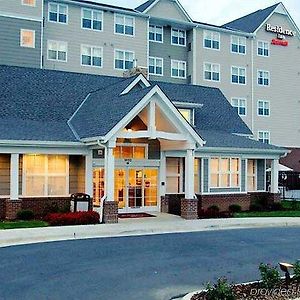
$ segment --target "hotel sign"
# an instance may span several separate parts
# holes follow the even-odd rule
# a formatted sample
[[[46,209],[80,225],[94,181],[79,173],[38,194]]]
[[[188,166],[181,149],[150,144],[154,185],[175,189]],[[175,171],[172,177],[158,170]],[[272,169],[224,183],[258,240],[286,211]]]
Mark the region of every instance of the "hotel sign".
[[[281,26],[274,26],[270,24],[266,24],[266,30],[267,32],[271,32],[277,34],[277,38],[273,39],[272,40],[271,44],[274,45],[284,46],[288,46],[288,42],[285,38],[285,36],[294,37],[295,35],[293,31],[289,29],[285,29]]]

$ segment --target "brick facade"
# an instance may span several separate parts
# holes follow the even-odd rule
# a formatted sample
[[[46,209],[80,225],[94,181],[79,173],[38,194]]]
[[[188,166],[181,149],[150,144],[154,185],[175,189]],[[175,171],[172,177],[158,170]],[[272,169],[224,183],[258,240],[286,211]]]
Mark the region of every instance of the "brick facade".
[[[166,194],[166,196],[161,196],[161,212],[164,213],[169,213],[169,198]]]
[[[187,220],[198,219],[198,199],[182,199],[181,202],[181,217]]]
[[[22,208],[22,200],[8,200],[7,198],[6,203],[6,219],[11,220],[15,220],[17,218],[17,214]]]
[[[118,202],[114,201],[104,201],[103,214],[103,222],[109,224],[118,223]]]
[[[0,199],[0,220],[3,219],[5,219],[6,215],[6,199]]]

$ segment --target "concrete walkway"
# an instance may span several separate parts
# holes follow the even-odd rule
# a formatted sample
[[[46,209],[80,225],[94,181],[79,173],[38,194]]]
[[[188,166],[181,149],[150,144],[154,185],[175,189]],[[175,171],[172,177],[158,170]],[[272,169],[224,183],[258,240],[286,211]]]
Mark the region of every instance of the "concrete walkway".
[[[259,218],[223,219],[195,220],[187,221],[177,216],[166,214],[157,214],[157,218],[125,219],[121,219],[118,224],[105,224],[82,226],[50,227],[26,229],[0,230],[0,247],[15,245],[65,240],[112,237],[146,235],[172,233],[191,232],[234,229],[276,227],[300,227],[300,218]]]

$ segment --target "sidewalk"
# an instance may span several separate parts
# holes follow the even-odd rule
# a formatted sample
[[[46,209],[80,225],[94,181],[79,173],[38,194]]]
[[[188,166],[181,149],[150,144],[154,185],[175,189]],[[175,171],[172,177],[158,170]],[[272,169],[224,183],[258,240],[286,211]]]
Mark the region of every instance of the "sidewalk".
[[[92,238],[97,238],[146,235],[172,233],[193,232],[219,230],[254,228],[279,227],[300,227],[300,218],[256,218],[234,219],[223,219],[195,220],[187,221],[177,216],[166,214],[157,214],[156,218],[129,219],[119,220],[119,224],[105,224],[82,226],[50,227],[26,229],[0,230],[0,247],[15,245],[44,242]]]

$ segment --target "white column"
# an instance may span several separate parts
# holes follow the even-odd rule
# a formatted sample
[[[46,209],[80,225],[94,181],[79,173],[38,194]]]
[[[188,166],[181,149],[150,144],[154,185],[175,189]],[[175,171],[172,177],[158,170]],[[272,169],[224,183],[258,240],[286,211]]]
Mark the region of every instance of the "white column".
[[[156,127],[155,112],[155,108],[156,106],[154,101],[151,101],[149,105],[148,116],[148,129],[150,137],[150,139],[155,139],[156,137]]]
[[[10,199],[13,200],[18,200],[19,196],[19,154],[11,154],[10,165]]]
[[[279,160],[277,159],[273,159],[271,163],[271,188],[270,192],[273,193],[278,193],[278,184],[279,166]]]
[[[107,153],[106,158],[107,163],[106,165],[107,167],[105,171],[106,173],[106,189],[107,201],[114,201],[114,175],[115,163],[115,159],[113,153],[113,149],[115,149],[111,146],[108,146],[107,148],[106,155]]]
[[[93,197],[93,166],[92,151],[90,151],[85,157],[85,193]]]
[[[165,152],[162,151],[161,153],[160,166],[160,170],[159,174],[160,174],[159,178],[160,184],[160,196],[165,196],[166,192],[166,159]]]
[[[190,149],[188,149],[186,154],[185,163],[185,198],[188,199],[193,199],[194,197],[194,154],[194,150]]]

